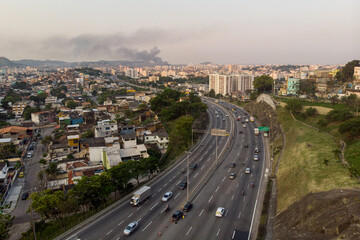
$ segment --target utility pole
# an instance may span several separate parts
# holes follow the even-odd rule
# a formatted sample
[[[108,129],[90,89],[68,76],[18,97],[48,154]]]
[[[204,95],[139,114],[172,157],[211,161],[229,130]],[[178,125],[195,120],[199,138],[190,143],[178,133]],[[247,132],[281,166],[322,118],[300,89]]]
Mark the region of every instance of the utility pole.
[[[216,134],[216,163],[218,159],[218,155],[217,148],[218,150],[217,141],[218,136]]]

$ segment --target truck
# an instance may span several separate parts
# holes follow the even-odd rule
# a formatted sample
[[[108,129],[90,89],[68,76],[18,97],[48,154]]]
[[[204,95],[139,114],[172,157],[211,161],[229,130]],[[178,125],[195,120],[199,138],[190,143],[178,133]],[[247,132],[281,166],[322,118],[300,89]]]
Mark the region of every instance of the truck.
[[[255,135],[259,135],[259,128],[254,128],[254,131]]]
[[[254,117],[250,117],[250,121],[253,122],[254,122]]]
[[[149,186],[144,186],[135,192],[134,193],[130,201],[130,204],[134,206],[138,206],[139,205],[151,196],[151,187]]]

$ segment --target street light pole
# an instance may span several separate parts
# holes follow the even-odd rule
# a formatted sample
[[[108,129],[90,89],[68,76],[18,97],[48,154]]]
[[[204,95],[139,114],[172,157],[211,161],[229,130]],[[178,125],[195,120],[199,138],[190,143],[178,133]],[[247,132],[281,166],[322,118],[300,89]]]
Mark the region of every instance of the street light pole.
[[[218,155],[217,148],[218,148],[217,144],[217,140],[218,136],[216,134],[216,161],[217,163]]]
[[[189,190],[190,186],[189,177],[189,156],[190,152],[187,152],[187,186],[188,184],[187,189],[187,203],[189,200]]]

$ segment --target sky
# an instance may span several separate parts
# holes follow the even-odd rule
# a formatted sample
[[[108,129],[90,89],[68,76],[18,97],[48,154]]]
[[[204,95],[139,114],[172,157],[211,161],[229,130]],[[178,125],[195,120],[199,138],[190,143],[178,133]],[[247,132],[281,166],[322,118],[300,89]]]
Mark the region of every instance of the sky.
[[[113,60],[146,60],[158,63],[182,64],[199,63],[208,61],[220,64],[343,64],[349,61],[360,58],[360,0],[354,0],[185,0],[179,1],[165,0],[14,0],[0,0],[0,55],[13,60],[26,59],[76,61]]]

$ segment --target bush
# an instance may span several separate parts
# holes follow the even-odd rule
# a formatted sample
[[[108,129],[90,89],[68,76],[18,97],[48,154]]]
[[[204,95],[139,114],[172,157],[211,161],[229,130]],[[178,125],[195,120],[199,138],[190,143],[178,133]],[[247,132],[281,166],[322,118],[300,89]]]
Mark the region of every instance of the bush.
[[[292,99],[288,101],[286,105],[286,109],[287,109],[293,112],[294,113],[300,112],[301,111],[303,106],[302,105],[300,101],[296,99]]]
[[[328,121],[324,118],[320,119],[317,123],[319,126],[324,127],[328,125]]]
[[[47,153],[45,153],[44,152],[43,157],[47,157]]]
[[[353,114],[347,109],[343,109],[341,110],[333,110],[329,112],[326,116],[329,121],[345,121],[353,117]]]
[[[39,163],[45,165],[46,164],[46,160],[42,158],[42,159],[39,160]]]
[[[342,134],[347,134],[349,138],[358,138],[360,135],[360,118],[356,118],[358,119],[351,119],[344,122],[340,124],[339,128],[339,132]]]
[[[305,115],[307,117],[313,117],[317,115],[318,113],[316,109],[311,107],[307,109],[306,108]]]

